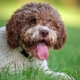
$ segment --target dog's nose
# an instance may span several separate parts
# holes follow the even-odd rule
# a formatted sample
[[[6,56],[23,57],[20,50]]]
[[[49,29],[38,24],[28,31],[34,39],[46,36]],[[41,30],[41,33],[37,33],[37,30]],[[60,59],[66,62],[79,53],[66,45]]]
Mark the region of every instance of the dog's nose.
[[[47,37],[49,33],[49,31],[47,30],[42,29],[44,30],[40,30],[40,35],[43,37]]]

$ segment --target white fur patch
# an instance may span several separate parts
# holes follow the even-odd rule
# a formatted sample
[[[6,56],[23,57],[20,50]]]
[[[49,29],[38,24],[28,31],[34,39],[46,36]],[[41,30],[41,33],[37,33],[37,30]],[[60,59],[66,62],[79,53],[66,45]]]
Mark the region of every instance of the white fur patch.
[[[38,38],[39,36],[39,30],[45,30],[49,31],[49,38],[52,38],[52,40],[56,40],[57,38],[57,36],[56,31],[52,30],[47,26],[38,25],[34,27],[27,30],[25,34],[25,35],[28,34],[32,34],[31,37],[31,39]]]

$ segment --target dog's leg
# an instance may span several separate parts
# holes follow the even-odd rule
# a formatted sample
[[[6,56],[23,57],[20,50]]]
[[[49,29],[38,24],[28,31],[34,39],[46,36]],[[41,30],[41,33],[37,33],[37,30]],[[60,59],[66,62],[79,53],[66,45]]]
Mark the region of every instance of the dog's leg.
[[[50,75],[54,78],[56,78],[58,80],[74,80],[74,78],[69,76],[65,73],[59,72],[54,72],[50,69],[48,68],[46,60],[42,65],[44,67],[42,68],[45,74]]]
[[[54,72],[48,68],[49,69],[45,69],[43,70],[45,74],[50,75],[54,78],[57,78],[57,80],[74,80],[74,78],[69,76],[65,73],[59,72]]]

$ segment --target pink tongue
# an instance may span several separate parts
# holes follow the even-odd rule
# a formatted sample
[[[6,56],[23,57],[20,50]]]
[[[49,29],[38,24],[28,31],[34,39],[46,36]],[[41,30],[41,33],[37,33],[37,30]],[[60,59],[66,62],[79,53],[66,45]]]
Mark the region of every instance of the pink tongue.
[[[49,55],[48,48],[44,43],[39,43],[37,46],[37,53],[40,60],[45,60],[48,56]]]

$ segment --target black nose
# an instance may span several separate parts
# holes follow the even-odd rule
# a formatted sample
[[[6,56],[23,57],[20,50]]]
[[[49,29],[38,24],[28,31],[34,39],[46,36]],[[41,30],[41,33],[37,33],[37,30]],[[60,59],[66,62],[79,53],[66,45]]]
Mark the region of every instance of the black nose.
[[[40,30],[40,35],[43,37],[47,37],[49,33],[49,31],[47,30]]]

